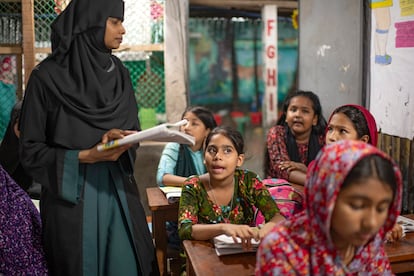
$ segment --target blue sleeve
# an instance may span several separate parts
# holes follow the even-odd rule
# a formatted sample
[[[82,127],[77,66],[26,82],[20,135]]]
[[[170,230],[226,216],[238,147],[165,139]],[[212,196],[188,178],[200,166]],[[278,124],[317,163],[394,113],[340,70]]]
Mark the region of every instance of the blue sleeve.
[[[178,158],[179,148],[179,144],[177,143],[168,143],[164,148],[164,149],[160,158],[160,159],[157,171],[156,180],[158,185],[160,186],[164,186],[162,179],[165,174],[174,174],[176,165]]]

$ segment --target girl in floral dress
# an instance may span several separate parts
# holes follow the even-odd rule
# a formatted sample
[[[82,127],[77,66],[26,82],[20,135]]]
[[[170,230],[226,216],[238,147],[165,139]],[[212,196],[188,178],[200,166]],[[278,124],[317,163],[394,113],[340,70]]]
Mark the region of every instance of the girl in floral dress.
[[[251,239],[261,239],[275,224],[283,219],[274,201],[256,173],[238,168],[243,164],[244,156],[244,144],[242,136],[239,132],[227,127],[217,127],[206,138],[204,158],[208,173],[203,175],[190,177],[183,187],[179,210],[179,235],[181,239],[207,240],[219,235],[225,234],[234,238],[239,237],[245,247],[249,247]],[[263,214],[267,223],[260,229],[252,227],[254,223],[254,215],[253,206],[259,209]]]

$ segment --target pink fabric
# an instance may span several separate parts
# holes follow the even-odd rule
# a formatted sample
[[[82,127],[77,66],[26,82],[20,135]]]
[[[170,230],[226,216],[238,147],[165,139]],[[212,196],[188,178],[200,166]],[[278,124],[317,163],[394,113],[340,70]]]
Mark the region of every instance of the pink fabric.
[[[278,207],[280,212],[285,218],[289,218],[303,210],[303,206],[304,196],[301,191],[294,188],[288,181],[284,179],[272,178],[264,179],[263,178],[262,183],[265,184]],[[256,209],[255,212],[255,225],[258,226],[265,223],[265,219],[263,215],[260,211]]]
[[[389,209],[388,217],[382,228],[367,244],[356,249],[355,255],[351,263],[345,266],[331,240],[330,233],[331,218],[335,203],[346,176],[359,160],[370,155],[378,155],[391,160],[387,155],[372,145],[359,141],[344,140],[325,146],[318,155],[314,162],[308,169],[307,181],[305,185],[305,210],[289,219],[277,225],[262,241],[257,254],[257,260],[256,275],[354,275],[364,271],[368,275],[392,275],[390,264],[383,246],[385,235],[393,227],[400,212],[402,192],[402,183],[401,174],[397,165],[393,161],[397,187],[394,200]]]

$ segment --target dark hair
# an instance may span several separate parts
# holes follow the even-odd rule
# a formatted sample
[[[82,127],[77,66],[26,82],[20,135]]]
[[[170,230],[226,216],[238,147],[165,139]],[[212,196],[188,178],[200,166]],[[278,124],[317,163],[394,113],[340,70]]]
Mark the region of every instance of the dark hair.
[[[310,91],[299,90],[292,93],[289,93],[286,97],[283,104],[282,109],[282,113],[278,120],[276,124],[279,125],[286,125],[286,114],[291,101],[293,98],[301,96],[309,99],[312,101],[312,105],[315,115],[317,115],[318,119],[316,126],[313,127],[315,131],[315,133],[319,135],[323,135],[325,132],[326,127],[327,123],[322,113],[322,107],[320,103],[319,97],[314,93]]]
[[[397,181],[393,163],[388,159],[376,154],[372,154],[365,157],[358,161],[350,171],[346,177],[343,184],[341,189],[347,187],[353,183],[369,178],[374,177],[390,186],[393,192],[393,196],[395,195],[397,187]]]
[[[219,134],[224,136],[228,138],[232,143],[236,150],[239,155],[244,153],[244,142],[243,137],[240,132],[230,127],[226,126],[221,126],[213,129],[208,135],[205,142],[205,149],[206,149],[212,137]]]
[[[363,113],[357,108],[353,106],[347,105],[336,108],[332,113],[331,118],[334,114],[341,113],[342,113],[349,118],[353,125],[358,135],[358,139],[365,135],[367,135],[371,138],[369,139],[372,140],[366,119]]]
[[[206,128],[211,130],[218,126],[214,118],[214,114],[208,109],[204,107],[200,106],[190,106],[183,112],[182,117],[183,119],[187,112],[190,112],[194,114],[198,118],[202,121]]]

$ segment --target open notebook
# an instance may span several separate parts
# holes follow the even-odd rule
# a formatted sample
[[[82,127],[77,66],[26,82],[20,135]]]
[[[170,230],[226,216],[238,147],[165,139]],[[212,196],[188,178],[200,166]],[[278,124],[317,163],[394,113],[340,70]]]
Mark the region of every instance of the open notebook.
[[[216,253],[218,256],[225,255],[244,253],[251,252],[255,252],[257,249],[259,245],[259,241],[252,239],[251,243],[252,247],[250,251],[247,251],[242,248],[241,241],[238,237],[236,242],[234,241],[232,237],[223,234],[213,238],[213,241]]]
[[[165,187],[160,187],[160,188],[164,193],[169,203],[174,203],[179,201],[180,200],[182,188],[181,187],[167,186],[163,186]]]

